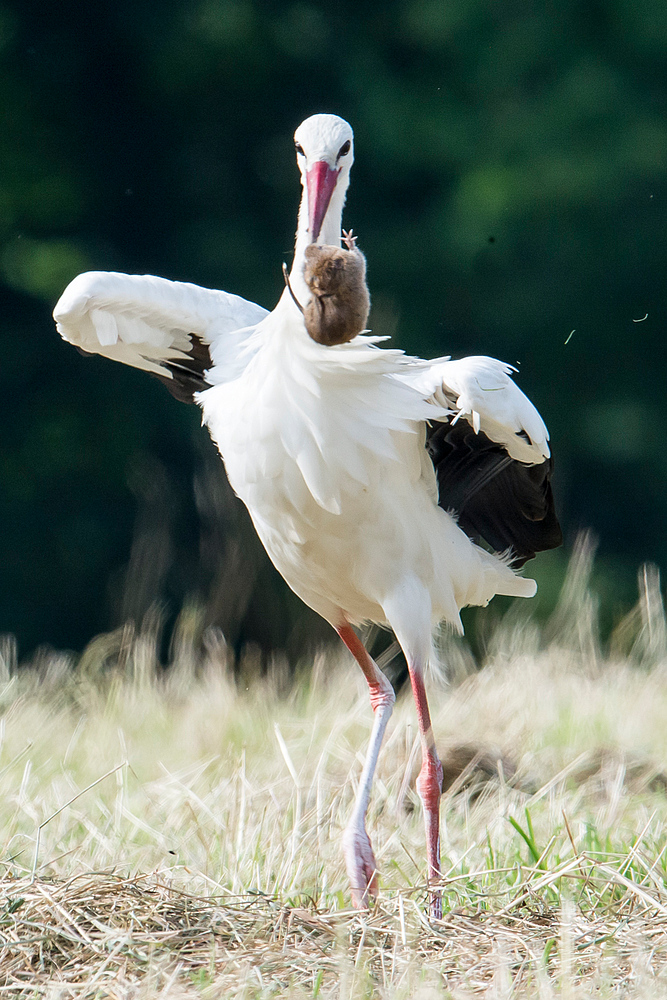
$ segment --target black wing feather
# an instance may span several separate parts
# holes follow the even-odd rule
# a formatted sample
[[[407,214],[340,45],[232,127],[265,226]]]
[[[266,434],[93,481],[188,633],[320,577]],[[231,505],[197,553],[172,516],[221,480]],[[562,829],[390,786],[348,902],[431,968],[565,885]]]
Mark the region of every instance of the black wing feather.
[[[183,402],[194,403],[194,393],[210,388],[210,384],[205,380],[204,373],[212,366],[212,362],[208,345],[197,334],[190,334],[191,347],[187,358],[162,362],[162,366],[171,373],[171,377],[155,373],[155,377],[159,379],[176,399]]]
[[[511,458],[502,446],[493,442],[482,432],[478,433],[463,418],[454,423],[435,423],[428,428],[426,446],[434,465],[438,484],[439,504],[443,509],[456,513],[459,526],[473,539],[482,538],[497,552],[512,550],[514,567],[519,567],[538,552],[557,547],[562,543],[562,532],[556,515],[551,483],[553,457],[537,465],[527,465]]]

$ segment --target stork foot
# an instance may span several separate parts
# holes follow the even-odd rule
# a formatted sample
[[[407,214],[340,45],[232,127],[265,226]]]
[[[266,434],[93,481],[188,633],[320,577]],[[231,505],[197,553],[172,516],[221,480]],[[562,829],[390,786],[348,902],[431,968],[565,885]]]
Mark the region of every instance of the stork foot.
[[[369,836],[363,822],[348,825],[343,836],[343,849],[347,873],[350,883],[353,906],[358,909],[367,909],[371,901],[376,898],[378,891],[377,867]]]

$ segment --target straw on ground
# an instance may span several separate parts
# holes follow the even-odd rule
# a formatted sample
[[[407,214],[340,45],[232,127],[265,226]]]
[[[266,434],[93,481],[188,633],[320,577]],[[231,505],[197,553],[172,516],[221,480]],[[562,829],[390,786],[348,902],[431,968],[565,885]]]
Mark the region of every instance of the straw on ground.
[[[100,638],[73,674],[65,657],[43,656],[31,668],[16,672],[10,643],[0,649],[0,782],[3,873],[0,882],[0,995],[35,997],[516,997],[667,996],[667,801],[667,656],[662,605],[654,574],[643,576],[641,605],[613,637],[613,653],[601,654],[580,564],[546,634],[518,618],[497,631],[484,670],[433,686],[435,727],[453,776],[443,803],[444,921],[428,922],[424,911],[423,823],[413,787],[416,731],[410,699],[400,699],[381,760],[369,818],[381,871],[381,898],[372,913],[351,912],[339,841],[358,780],[370,719],[362,680],[342,661],[321,657],[311,680],[290,686],[281,673],[254,684],[234,681],[221,644],[210,643],[203,659],[180,643],[177,663],[161,672],[151,629]],[[470,658],[444,638],[446,661],[466,664]]]

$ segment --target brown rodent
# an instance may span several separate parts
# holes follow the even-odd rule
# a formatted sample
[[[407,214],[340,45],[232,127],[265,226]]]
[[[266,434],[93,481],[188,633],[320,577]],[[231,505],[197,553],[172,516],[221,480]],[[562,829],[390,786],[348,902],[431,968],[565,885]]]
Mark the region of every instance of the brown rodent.
[[[370,307],[370,299],[366,281],[366,264],[364,255],[356,248],[356,240],[351,231],[343,234],[346,248],[312,245],[307,247],[305,254],[306,263],[304,273],[305,281],[311,292],[311,297],[303,310],[306,328],[312,339],[324,345],[330,346],[348,342],[365,329]]]

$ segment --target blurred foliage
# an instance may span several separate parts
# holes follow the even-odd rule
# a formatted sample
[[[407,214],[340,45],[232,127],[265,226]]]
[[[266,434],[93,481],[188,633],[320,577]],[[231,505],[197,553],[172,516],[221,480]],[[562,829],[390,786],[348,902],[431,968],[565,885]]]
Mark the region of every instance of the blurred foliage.
[[[356,159],[346,215],[368,257],[375,332],[392,332],[399,346],[424,355],[486,353],[523,365],[519,383],[537,403],[552,431],[560,512],[568,535],[587,525],[599,534],[606,591],[622,602],[640,561],[667,559],[664,383],[667,363],[662,344],[667,258],[667,7],[654,0],[488,4],[479,0],[341,0],[336,5],[265,0],[119,0],[110,4],[17,0],[0,5],[0,274],[3,283],[0,454],[3,559],[0,565],[0,628],[17,632],[24,649],[39,642],[78,647],[129,609],[126,581],[139,573],[139,530],[149,503],[136,482],[162,483],[160,570],[149,581],[175,611],[187,595],[197,593],[221,613],[210,591],[220,572],[206,563],[207,530],[194,484],[209,475],[212,449],[198,430],[199,413],[176,403],[150,378],[98,359],[84,359],[57,338],[49,313],[65,282],[87,267],[153,273],[235,291],[271,307],[282,289],[280,263],[290,256],[299,190],[290,137],[299,120],[320,109],[340,113],[356,128]],[[217,556],[248,580],[235,631],[238,643],[251,638],[267,649],[289,642],[297,649],[312,622],[276,580],[244,521],[229,496],[222,508]],[[537,567],[540,578],[560,573],[558,557]]]

